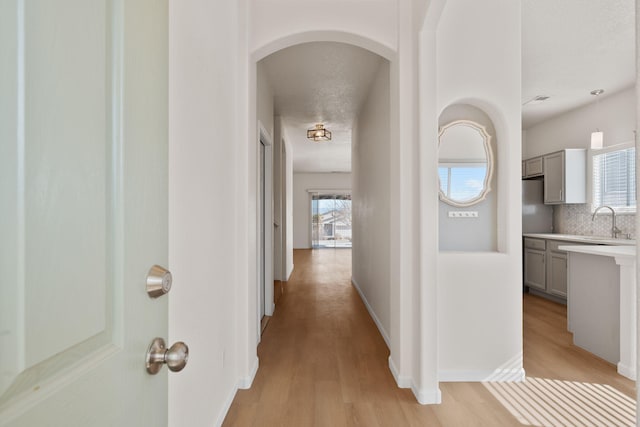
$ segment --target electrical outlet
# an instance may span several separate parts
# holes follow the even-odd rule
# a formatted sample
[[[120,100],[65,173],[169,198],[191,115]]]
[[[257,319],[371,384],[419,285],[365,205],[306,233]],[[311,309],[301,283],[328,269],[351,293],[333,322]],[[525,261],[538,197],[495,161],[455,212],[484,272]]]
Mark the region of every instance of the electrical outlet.
[[[478,212],[476,211],[449,211],[448,213],[448,217],[451,218],[477,218],[478,216]]]

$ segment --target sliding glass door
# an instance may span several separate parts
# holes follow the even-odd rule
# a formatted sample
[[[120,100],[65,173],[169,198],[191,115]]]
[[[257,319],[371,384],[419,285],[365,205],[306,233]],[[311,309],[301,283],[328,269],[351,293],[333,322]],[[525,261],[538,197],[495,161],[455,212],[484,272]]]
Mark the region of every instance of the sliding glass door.
[[[352,233],[351,194],[321,194],[317,193],[312,195],[311,208],[312,222],[312,248],[351,248]]]

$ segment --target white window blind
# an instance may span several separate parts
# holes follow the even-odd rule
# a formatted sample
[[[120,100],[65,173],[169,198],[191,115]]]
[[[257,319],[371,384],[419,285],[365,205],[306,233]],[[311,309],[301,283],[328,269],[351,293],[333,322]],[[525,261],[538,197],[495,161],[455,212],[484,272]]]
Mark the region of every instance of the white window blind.
[[[636,204],[635,159],[635,148],[627,148],[625,149],[611,151],[593,155],[593,208],[603,205],[607,205],[613,207],[616,211],[623,212],[635,212]]]

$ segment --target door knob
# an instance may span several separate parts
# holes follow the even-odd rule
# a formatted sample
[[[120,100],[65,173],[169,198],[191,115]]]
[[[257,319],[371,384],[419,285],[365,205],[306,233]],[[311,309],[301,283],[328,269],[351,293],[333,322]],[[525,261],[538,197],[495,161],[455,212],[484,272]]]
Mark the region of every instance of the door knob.
[[[181,371],[186,365],[188,360],[189,352],[188,346],[183,342],[175,342],[168,350],[165,346],[165,341],[161,338],[155,338],[149,347],[146,357],[146,369],[149,374],[154,375],[159,372],[163,364],[166,364],[169,369],[173,372]]]

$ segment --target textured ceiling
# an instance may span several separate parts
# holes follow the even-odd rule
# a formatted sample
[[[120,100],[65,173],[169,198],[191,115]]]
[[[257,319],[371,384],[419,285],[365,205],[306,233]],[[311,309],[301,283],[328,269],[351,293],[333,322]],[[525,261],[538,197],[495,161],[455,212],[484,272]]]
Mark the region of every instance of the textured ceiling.
[[[281,116],[293,153],[293,167],[295,172],[345,172],[351,170],[351,129],[383,58],[368,51],[351,45],[332,42],[316,42],[298,45],[279,51],[261,61],[274,94],[275,114]],[[315,123],[324,123],[326,128],[332,132],[332,140],[318,143],[314,143],[306,138],[306,130],[314,127]]]
[[[635,82],[635,0],[522,0],[522,104],[539,95],[551,97],[543,103],[524,105],[522,109],[524,130],[546,119],[596,100],[590,93],[594,89],[605,89],[603,97],[633,86]]]

